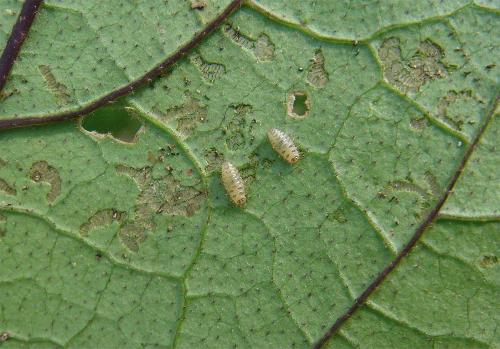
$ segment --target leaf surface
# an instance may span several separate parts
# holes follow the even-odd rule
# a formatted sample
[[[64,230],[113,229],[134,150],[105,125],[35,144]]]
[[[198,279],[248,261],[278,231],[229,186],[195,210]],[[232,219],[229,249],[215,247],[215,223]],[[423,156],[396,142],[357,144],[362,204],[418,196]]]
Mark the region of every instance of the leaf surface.
[[[499,237],[499,120],[497,115],[499,70],[498,5],[493,1],[420,4],[408,13],[399,1],[361,6],[325,1],[309,4],[293,0],[282,7],[269,0],[248,2],[169,71],[126,98],[101,108],[79,120],[45,126],[2,131],[0,138],[0,289],[0,333],[8,333],[7,347],[114,347],[305,348],[315,346],[338,320],[343,323],[324,347],[400,348],[402,342],[413,347],[498,348]],[[88,106],[103,94],[132,81],[173,52],[229,3],[210,0],[203,10],[190,8],[196,2],[138,3],[136,10],[110,3],[47,1],[37,19],[6,88],[21,89],[0,103],[2,120],[31,117],[44,118]],[[238,167],[246,184],[248,201],[243,209],[232,206],[220,181],[220,164],[227,159]],[[265,134],[275,126],[292,136],[302,155],[296,166],[285,163],[271,148]],[[42,62],[60,62],[62,75],[53,81],[67,85],[68,104],[57,104],[58,91],[43,82]],[[350,310],[393,261],[398,264],[361,307]],[[46,47],[57,44],[50,35],[61,35],[62,56]],[[61,19],[74,30],[55,33]],[[408,254],[408,248],[422,229],[427,230]],[[77,56],[91,60],[74,69]],[[163,39],[169,47],[156,50]]]
[[[9,35],[18,15],[19,15],[22,6],[22,2],[15,0],[5,0],[0,3],[0,47],[4,47],[7,42]]]
[[[210,1],[202,15],[186,1],[166,1],[158,0],[135,3],[127,3],[115,0],[106,2],[82,1],[50,0],[45,1],[30,32],[30,38],[21,53],[3,92],[4,97],[0,106],[0,119],[41,118],[45,116],[78,110],[143,77],[167,58],[173,55],[184,47],[212,20],[229,4],[229,0]]]

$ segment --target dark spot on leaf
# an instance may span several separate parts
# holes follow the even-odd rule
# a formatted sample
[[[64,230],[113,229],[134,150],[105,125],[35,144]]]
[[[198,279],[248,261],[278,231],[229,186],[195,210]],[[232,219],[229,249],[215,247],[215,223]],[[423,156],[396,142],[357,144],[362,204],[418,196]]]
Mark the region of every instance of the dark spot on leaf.
[[[491,254],[487,255],[483,255],[479,263],[481,267],[486,268],[490,268],[499,263],[499,259],[496,255]]]

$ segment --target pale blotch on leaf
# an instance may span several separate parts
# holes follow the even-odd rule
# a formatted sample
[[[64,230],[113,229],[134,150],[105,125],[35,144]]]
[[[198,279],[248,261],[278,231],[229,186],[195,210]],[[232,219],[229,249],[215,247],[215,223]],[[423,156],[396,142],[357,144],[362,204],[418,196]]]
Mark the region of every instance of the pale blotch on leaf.
[[[441,193],[441,189],[438,184],[435,176],[430,171],[426,171],[424,178],[427,185],[416,184],[414,180],[406,179],[395,180],[388,183],[385,188],[378,193],[378,198],[386,200],[396,207],[407,204],[406,200],[411,200],[413,201],[412,205],[420,206],[420,210],[414,214],[418,217],[427,210],[432,200],[435,200]],[[410,193],[417,196],[414,201],[404,193]],[[399,220],[395,220],[394,224],[399,226]]]
[[[290,118],[297,119],[301,119],[305,118],[309,115],[311,107],[311,103],[308,96],[305,92],[295,91],[297,92],[290,93],[286,102],[287,114]]]
[[[428,200],[432,198],[432,197],[436,197],[442,192],[437,182],[436,178],[430,171],[426,171],[424,177],[427,183],[427,189],[417,184],[412,181],[406,179],[402,180],[397,180],[389,182],[385,190],[380,193],[385,193],[379,196],[385,197],[388,195],[388,191],[401,191],[412,192],[417,194],[423,198],[421,199]]]
[[[249,117],[253,109],[252,105],[244,104],[240,104],[232,106],[231,105],[232,113],[228,112],[226,116],[227,120],[224,127],[225,135],[225,142],[227,147],[233,151],[241,149],[248,145],[252,145],[254,138],[254,129],[256,124],[256,120]]]
[[[70,102],[70,95],[67,86],[60,82],[56,80],[56,78],[52,72],[51,68],[46,65],[39,65],[38,68],[43,78],[48,89],[57,99],[57,103],[61,105],[66,104]]]
[[[251,52],[255,56],[258,61],[271,61],[274,57],[275,46],[267,35],[261,33],[258,38],[255,40],[243,34],[237,29],[236,29],[228,22],[223,28],[223,32],[227,34],[229,38],[239,46]]]
[[[430,191],[434,197],[436,197],[441,194],[441,189],[438,184],[436,177],[429,171],[428,170],[425,174],[425,178],[428,184]]]
[[[332,215],[334,219],[338,222],[342,224],[346,223],[348,221],[344,211],[342,208],[338,208],[338,209],[334,211]]]
[[[121,228],[118,235],[122,243],[131,251],[137,253],[139,249],[141,243],[146,240],[146,229],[139,224],[129,223]]]
[[[244,182],[246,189],[255,181],[257,174],[257,168],[262,167],[266,167],[268,159],[262,159],[254,153],[250,155],[248,161],[242,166],[239,169],[240,174]]]
[[[388,188],[395,191],[403,191],[416,193],[422,197],[422,199],[427,200],[429,195],[428,195],[427,191],[420,186],[411,182],[407,180],[398,180],[391,182],[388,184]]]
[[[383,41],[378,51],[379,56],[382,62],[385,79],[403,92],[417,92],[427,81],[446,77],[447,73],[447,68],[440,62],[444,57],[444,52],[438,45],[429,40],[422,41],[415,53],[410,58],[404,58],[400,46],[400,39],[396,37],[391,37]]]
[[[311,85],[317,88],[322,88],[326,85],[329,80],[329,76],[325,69],[325,58],[320,48],[315,53],[311,64],[308,70],[306,81]]]
[[[427,119],[423,117],[421,118],[412,119],[410,122],[410,127],[414,129],[415,130],[420,131],[424,129],[429,126],[429,123]]]
[[[211,148],[206,150],[204,154],[204,157],[207,164],[204,169],[208,172],[211,172],[220,168],[224,160],[224,154],[218,150],[214,147]]]
[[[51,166],[45,161],[39,161],[34,163],[30,169],[29,174],[30,179],[37,183],[41,182],[48,183],[51,188],[47,196],[48,202],[53,202],[60,193],[61,189],[61,181],[59,171],[55,168]]]
[[[1,214],[0,215],[0,238],[4,237],[6,235],[6,231],[4,227],[6,221],[6,217]]]
[[[116,170],[120,173],[125,173],[135,180],[141,191],[136,201],[135,207],[136,219],[144,223],[144,225],[153,225],[152,216],[157,213],[165,213],[171,215],[191,216],[200,208],[205,196],[204,191],[192,186],[184,186],[176,179],[170,173],[172,169],[168,165],[164,168],[166,173],[164,176],[157,178],[152,175],[152,168],[148,167],[137,169],[122,165],[118,165]]]
[[[16,194],[16,190],[5,181],[4,179],[0,178],[0,191],[1,191],[9,195],[14,195]],[[0,158],[0,168],[6,166],[7,164],[7,162]]]
[[[224,65],[218,63],[208,62],[198,53],[193,53],[190,57],[191,63],[199,70],[203,77],[206,81],[212,84],[224,74],[226,70]]]
[[[16,195],[17,192],[14,187],[10,186],[5,180],[0,178],[0,191],[1,191],[9,195]]]
[[[207,107],[199,101],[188,94],[186,97],[186,102],[181,105],[172,107],[163,112],[154,107],[153,110],[158,116],[160,120],[168,124],[173,124],[172,126],[185,137],[190,136],[199,124],[207,122]]]
[[[446,95],[441,97],[438,104],[438,115],[443,121],[459,131],[464,131],[464,124],[474,124],[476,120],[472,120],[470,111],[475,105],[480,104],[483,109],[488,102],[483,101],[473,94],[472,90],[466,89],[468,90],[454,91],[455,90],[448,91]]]
[[[134,204],[133,213],[125,219],[124,223],[119,232],[120,241],[131,251],[137,252],[142,242],[146,240],[148,234],[156,230],[155,216],[160,214],[191,217],[200,209],[206,198],[206,192],[196,186],[186,186],[174,177],[172,166],[166,163],[169,157],[179,155],[174,145],[169,145],[160,149],[157,155],[149,154],[148,158],[153,165],[137,169],[123,165],[118,165],[116,169],[118,173],[122,173],[132,178],[136,183],[140,191]],[[153,166],[163,167],[163,175],[153,175]]]
[[[86,236],[92,231],[99,228],[110,224],[113,222],[117,222],[121,221],[124,214],[124,212],[121,212],[114,209],[104,209],[98,211],[92,216],[88,219],[88,221],[80,226],[80,233],[82,236]]]

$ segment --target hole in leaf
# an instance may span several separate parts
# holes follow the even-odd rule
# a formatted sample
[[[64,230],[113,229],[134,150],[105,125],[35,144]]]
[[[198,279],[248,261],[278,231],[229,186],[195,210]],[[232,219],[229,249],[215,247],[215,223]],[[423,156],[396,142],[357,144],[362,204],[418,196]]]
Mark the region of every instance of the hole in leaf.
[[[89,132],[104,135],[109,135],[116,139],[124,142],[131,143],[135,141],[136,136],[142,125],[141,121],[134,114],[133,109],[118,105],[114,105],[101,108],[89,114],[82,119],[81,124],[82,128]]]
[[[293,118],[297,118],[299,119],[307,117],[309,113],[311,105],[310,101],[306,93],[302,92],[295,92],[289,95],[288,99],[287,108],[288,115]]]
[[[307,97],[308,96],[302,95],[296,95],[295,98],[293,106],[293,113],[302,116],[308,111],[308,106],[306,105]]]

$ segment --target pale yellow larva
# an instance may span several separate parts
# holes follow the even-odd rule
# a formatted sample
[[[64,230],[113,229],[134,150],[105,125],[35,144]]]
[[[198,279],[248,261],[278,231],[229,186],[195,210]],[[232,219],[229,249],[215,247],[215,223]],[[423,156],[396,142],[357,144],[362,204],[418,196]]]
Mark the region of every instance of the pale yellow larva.
[[[300,159],[300,154],[297,148],[290,137],[282,131],[276,129],[272,129],[268,131],[268,138],[270,142],[273,149],[286,161],[291,164],[295,163]]]
[[[238,206],[242,206],[246,203],[246,199],[245,188],[243,180],[238,170],[234,165],[229,162],[224,162],[222,166],[221,176],[222,178],[222,182],[231,200],[234,204]]]

